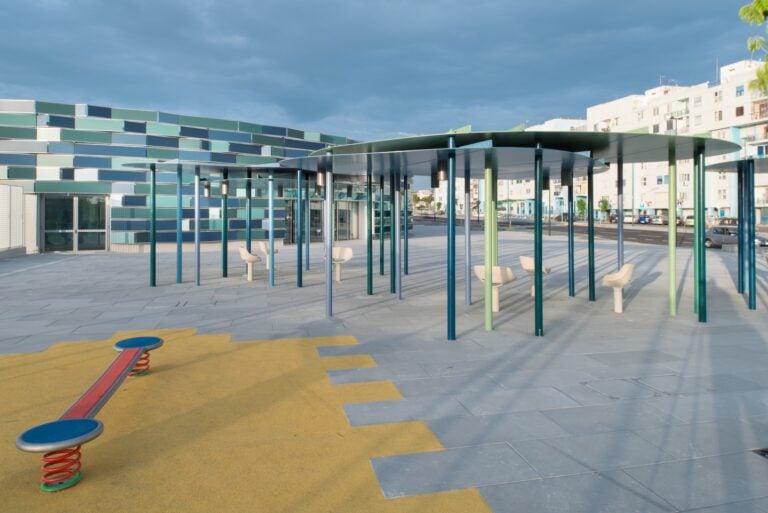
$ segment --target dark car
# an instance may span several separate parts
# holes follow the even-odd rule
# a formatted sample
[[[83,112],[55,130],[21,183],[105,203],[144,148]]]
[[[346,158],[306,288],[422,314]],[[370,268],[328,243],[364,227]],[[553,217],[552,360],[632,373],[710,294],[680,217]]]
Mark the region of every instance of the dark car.
[[[721,247],[728,244],[738,244],[738,228],[730,226],[719,226],[707,230],[705,234],[705,245],[707,248],[714,247]],[[758,246],[768,246],[768,239],[762,236],[756,235],[754,243]]]
[[[650,224],[651,222],[651,216],[649,215],[642,214],[638,216],[638,224]]]

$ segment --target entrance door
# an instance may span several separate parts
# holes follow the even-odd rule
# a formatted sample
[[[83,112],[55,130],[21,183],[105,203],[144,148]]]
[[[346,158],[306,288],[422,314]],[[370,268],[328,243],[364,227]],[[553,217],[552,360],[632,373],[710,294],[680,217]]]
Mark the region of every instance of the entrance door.
[[[106,196],[44,196],[44,251],[97,251],[106,249]]]

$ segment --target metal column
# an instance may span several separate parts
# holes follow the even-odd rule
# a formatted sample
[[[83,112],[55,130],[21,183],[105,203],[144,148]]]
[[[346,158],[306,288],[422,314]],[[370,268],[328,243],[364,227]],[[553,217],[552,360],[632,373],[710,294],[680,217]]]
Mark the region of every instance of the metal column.
[[[561,170],[561,185],[565,185],[568,189],[567,196],[567,214],[568,218],[567,225],[568,265],[568,275],[569,297],[575,297],[575,258],[574,235],[573,204],[573,173],[574,161],[573,157],[568,157],[563,159]]]
[[[402,219],[401,212],[401,179],[399,171],[395,174],[394,205],[395,216],[394,237],[395,263],[394,275],[395,281],[395,293],[397,299],[402,299],[402,278],[401,274],[402,268],[402,254],[403,248],[401,238],[401,223]]]
[[[676,138],[670,138],[668,145],[668,225],[668,286],[669,312],[670,316],[676,316],[677,309],[676,247],[677,241],[676,225],[677,191],[676,152]]]
[[[493,178],[493,173],[489,156],[491,150],[486,150],[486,156],[484,174],[484,200],[486,207],[486,218],[483,224],[484,232],[484,326],[486,331],[491,331],[493,328],[493,312],[492,308],[493,296],[492,280],[493,274],[493,229],[492,225],[489,221],[488,210],[488,206],[492,200],[492,193],[490,185]]]
[[[252,174],[252,170],[247,168],[246,193],[246,249],[250,254],[252,243]]]
[[[595,276],[595,246],[594,237],[595,235],[594,224],[594,162],[592,152],[590,152],[587,171],[587,214],[588,218],[587,223],[588,249],[588,297],[589,301],[596,301]],[[619,213],[616,220],[621,220],[623,213]]]
[[[195,280],[196,286],[200,286],[200,234],[200,166],[195,166],[194,189],[194,240]]]
[[[372,163],[370,155],[367,155],[367,162],[366,185],[366,209],[367,239],[366,243],[367,253],[366,265],[367,275],[367,295],[373,295],[373,223],[372,178]]]
[[[332,204],[334,200],[334,186],[332,168],[333,168],[330,154],[328,152],[324,168],[326,178],[325,182],[324,223],[324,233],[325,259],[324,263],[325,267],[326,317],[330,318],[333,314],[332,302],[333,280],[333,264],[332,260],[333,248],[333,233]]]
[[[456,166],[455,137],[451,136],[448,139],[449,156],[448,159],[448,196],[446,201],[447,205],[447,299],[447,340],[456,340],[455,297],[455,288],[456,284],[455,267],[456,256],[455,243],[455,192]]]
[[[534,166],[535,180],[534,231],[534,275],[535,325],[534,336],[543,336],[543,285],[542,274],[543,260],[542,205],[544,173],[543,172],[543,151],[539,142],[536,145]]]
[[[395,240],[395,225],[400,220],[396,220],[395,203],[395,197],[396,193],[395,188],[395,172],[393,163],[390,159],[390,200],[389,204],[390,212],[390,224],[389,228],[390,246],[390,293],[394,294],[396,293],[395,260],[396,253]]]
[[[268,226],[269,233],[268,240],[268,249],[269,253],[268,257],[269,263],[268,277],[269,287],[274,287],[275,279],[274,238],[275,223],[274,222],[274,174],[273,170],[270,170],[268,180],[268,217],[269,215]]]
[[[150,249],[150,287],[156,287],[156,203],[156,165],[151,163],[150,168],[150,231],[149,235]]]
[[[465,305],[471,305],[472,301],[471,297],[472,283],[471,241],[471,207],[470,156],[470,152],[465,152],[464,165],[464,240],[465,270]]]
[[[746,163],[746,184],[745,191],[747,200],[745,203],[748,209],[746,215],[748,232],[746,241],[747,245],[749,262],[748,269],[749,273],[748,282],[748,290],[749,294],[748,301],[748,306],[750,310],[756,310],[756,249],[755,240],[756,236],[755,229],[756,222],[755,207],[755,199],[754,160],[750,158]]]
[[[617,228],[617,250],[618,270],[624,265],[624,226],[623,219],[624,215],[623,188],[623,138],[619,134],[617,156],[617,199],[618,205]]]
[[[384,176],[383,173],[380,177],[379,192],[379,229],[380,253],[379,257],[380,263],[380,274],[382,277],[385,273],[385,255],[384,228],[384,191],[385,185]]]
[[[747,235],[745,228],[745,210],[746,197],[744,183],[745,166],[746,162],[740,159],[737,163],[737,186],[738,208],[737,226],[739,227],[737,244],[738,256],[737,291],[742,295],[747,288],[746,283],[745,265],[746,255],[744,250],[746,246],[745,242]]]
[[[221,212],[222,218],[221,241],[221,251],[222,273],[222,277],[228,277],[228,189],[226,194],[225,191],[225,183],[227,183],[227,189],[228,187],[228,171],[224,170],[222,177]]]
[[[183,248],[182,231],[183,206],[182,199],[183,188],[182,165],[178,163],[177,168],[177,214],[176,237],[176,283],[182,283],[182,252]]]
[[[302,228],[303,214],[302,195],[303,179],[303,174],[301,170],[297,170],[297,184],[296,189],[297,193],[296,208],[296,227],[297,261],[297,287],[301,288],[303,285],[303,278],[302,274],[303,266],[302,257],[303,251]]]
[[[696,141],[694,149],[694,176],[695,182],[694,213],[695,217],[694,226],[696,247],[694,251],[695,255],[696,299],[696,308],[699,322],[707,322],[706,274],[706,248],[704,244],[706,228],[705,205],[705,181],[704,148],[702,141]]]
[[[305,237],[306,241],[305,250],[305,270],[310,271],[310,255],[311,233],[311,204],[309,184],[309,177],[307,177],[305,185],[306,210],[305,227]]]
[[[403,271],[406,276],[409,272],[409,249],[408,238],[409,236],[408,223],[409,191],[408,176],[406,172],[403,176],[402,192],[403,190],[403,267]]]

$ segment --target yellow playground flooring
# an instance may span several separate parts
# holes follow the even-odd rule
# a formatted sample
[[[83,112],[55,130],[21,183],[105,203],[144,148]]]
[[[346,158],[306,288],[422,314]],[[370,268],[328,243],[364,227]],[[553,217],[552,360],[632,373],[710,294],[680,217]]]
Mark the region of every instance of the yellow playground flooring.
[[[393,499],[383,497],[369,460],[375,457],[440,450],[442,446],[423,422],[405,422],[351,428],[343,412],[344,403],[397,399],[401,396],[390,381],[335,386],[327,379],[326,370],[375,366],[369,356],[318,357],[317,346],[356,344],[353,337],[328,337],[231,343],[227,334],[197,335],[194,329],[117,332],[109,340],[60,343],[40,353],[0,355],[0,431],[4,463],[0,469],[0,511],[16,513],[149,512],[358,512],[490,512],[476,488]],[[83,479],[76,487],[48,494],[38,490],[40,455],[18,451],[13,442],[24,429],[56,419],[95,381],[117,355],[111,345],[122,338],[144,335],[162,336],[166,344],[152,353],[150,375],[127,379],[97,416],[106,426],[103,435],[82,447]]]

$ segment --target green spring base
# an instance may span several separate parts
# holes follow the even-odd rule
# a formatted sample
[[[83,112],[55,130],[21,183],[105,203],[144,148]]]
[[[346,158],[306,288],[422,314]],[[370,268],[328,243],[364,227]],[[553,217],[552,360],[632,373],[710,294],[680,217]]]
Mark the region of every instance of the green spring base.
[[[41,483],[39,488],[43,491],[48,492],[53,492],[63,490],[67,488],[71,487],[75,485],[80,481],[82,477],[81,472],[77,472],[76,474],[69,478],[63,481],[56,483],[46,484],[48,483]]]

